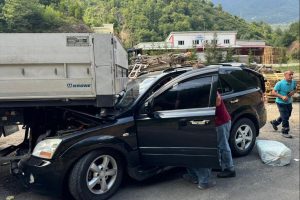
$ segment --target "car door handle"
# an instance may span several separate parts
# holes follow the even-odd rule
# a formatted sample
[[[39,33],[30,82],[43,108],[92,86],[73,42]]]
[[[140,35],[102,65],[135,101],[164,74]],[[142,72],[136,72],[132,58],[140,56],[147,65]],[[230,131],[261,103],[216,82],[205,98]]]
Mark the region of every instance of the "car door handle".
[[[232,104],[240,102],[239,101],[239,99],[234,99],[236,100],[231,100],[230,103]]]
[[[191,120],[193,121],[188,121],[193,125],[205,125],[209,124],[210,120]]]

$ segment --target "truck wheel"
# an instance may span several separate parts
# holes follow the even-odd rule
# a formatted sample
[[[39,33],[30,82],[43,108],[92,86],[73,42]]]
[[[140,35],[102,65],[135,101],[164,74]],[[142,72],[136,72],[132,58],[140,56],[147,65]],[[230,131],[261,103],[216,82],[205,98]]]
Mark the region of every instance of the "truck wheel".
[[[79,160],[75,165],[70,174],[69,179],[69,187],[71,195],[77,200],[103,200],[108,198],[116,192],[120,185],[122,180],[123,174],[123,167],[121,158],[118,154],[104,150],[100,150],[98,151],[94,151],[88,154]]]
[[[233,155],[238,157],[247,155],[250,153],[254,146],[257,134],[256,128],[251,120],[246,118],[242,118],[233,124],[230,134],[229,143]]]

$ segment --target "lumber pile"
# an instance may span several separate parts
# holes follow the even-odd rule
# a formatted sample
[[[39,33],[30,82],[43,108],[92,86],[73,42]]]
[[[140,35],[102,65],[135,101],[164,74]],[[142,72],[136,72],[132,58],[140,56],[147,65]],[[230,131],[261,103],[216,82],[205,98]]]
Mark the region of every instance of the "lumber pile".
[[[282,56],[286,53],[285,52],[284,48],[274,47],[266,47],[264,48],[263,59],[263,64],[270,64],[281,63]]]

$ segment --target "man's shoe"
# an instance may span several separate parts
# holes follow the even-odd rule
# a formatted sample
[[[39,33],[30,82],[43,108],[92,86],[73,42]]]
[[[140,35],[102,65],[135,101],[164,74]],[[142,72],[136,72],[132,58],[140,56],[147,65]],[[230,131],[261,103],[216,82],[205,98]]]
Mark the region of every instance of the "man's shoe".
[[[236,174],[235,170],[231,170],[225,169],[225,170],[217,174],[217,177],[220,178],[226,178],[235,177],[236,175]]]
[[[197,187],[202,190],[204,190],[215,186],[216,184],[216,182],[215,181],[211,181],[207,183],[199,183]]]
[[[192,175],[187,174],[183,174],[182,177],[185,181],[195,184],[199,183],[198,182],[196,178],[191,176]]]
[[[278,129],[278,128],[274,121],[273,120],[271,121],[270,122],[274,130],[277,131]]]
[[[281,129],[282,134],[288,134],[290,130],[289,127],[282,127],[282,131]]]
[[[291,135],[287,133],[282,133],[281,135],[286,138],[292,138],[292,135]]]

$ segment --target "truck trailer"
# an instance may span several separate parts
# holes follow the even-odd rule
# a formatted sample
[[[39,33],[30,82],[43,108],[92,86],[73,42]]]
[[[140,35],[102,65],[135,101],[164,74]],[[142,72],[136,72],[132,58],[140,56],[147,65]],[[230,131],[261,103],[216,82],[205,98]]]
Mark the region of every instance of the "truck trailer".
[[[128,66],[127,52],[123,47],[117,37],[112,34],[82,33],[0,33],[0,137],[7,136],[17,131],[21,126],[25,129],[24,142],[19,145],[3,149],[0,148],[0,160],[19,158],[22,151],[16,151],[22,147],[29,154],[37,142],[48,136],[54,135],[61,131],[71,132],[81,127],[87,126],[86,119],[92,116],[100,118],[104,110],[114,107],[118,94],[124,89],[127,82]],[[13,157],[8,156],[15,152]]]

